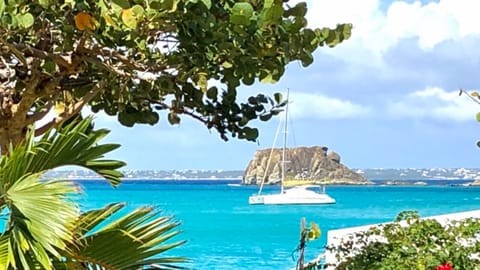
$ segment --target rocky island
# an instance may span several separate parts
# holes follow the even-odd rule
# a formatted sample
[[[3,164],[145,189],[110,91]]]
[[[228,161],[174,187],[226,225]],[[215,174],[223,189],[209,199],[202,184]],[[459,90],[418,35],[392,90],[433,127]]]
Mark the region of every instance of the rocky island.
[[[340,155],[332,151],[329,151],[327,147],[315,146],[313,147],[298,147],[286,149],[286,171],[285,173],[287,181],[313,181],[328,184],[370,184],[371,182],[361,175],[351,170],[341,163]],[[266,172],[265,184],[276,184],[280,182],[282,170],[282,149],[277,148],[275,149],[266,149],[257,151],[245,170],[242,182],[244,184],[260,184]]]

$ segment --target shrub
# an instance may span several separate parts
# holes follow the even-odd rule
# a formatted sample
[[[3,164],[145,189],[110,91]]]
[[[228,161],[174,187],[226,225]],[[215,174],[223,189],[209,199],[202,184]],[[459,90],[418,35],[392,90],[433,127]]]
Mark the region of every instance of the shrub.
[[[475,269],[480,263],[480,242],[480,219],[470,218],[459,221],[451,221],[444,225],[435,220],[429,219],[421,219],[416,212],[407,211],[399,214],[394,222],[374,227],[367,231],[358,233],[351,237],[342,241],[340,245],[326,247],[336,256],[338,263],[334,266],[339,270],[348,270],[353,269],[357,270],[368,269],[394,270],[427,269]]]

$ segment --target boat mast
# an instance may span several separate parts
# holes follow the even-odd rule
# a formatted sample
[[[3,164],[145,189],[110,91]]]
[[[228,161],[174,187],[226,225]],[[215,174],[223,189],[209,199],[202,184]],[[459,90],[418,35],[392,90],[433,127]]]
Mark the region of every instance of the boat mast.
[[[282,152],[282,166],[281,185],[281,194],[285,193],[284,192],[284,184],[286,168],[286,152],[287,138],[287,134],[288,114],[288,110],[289,104],[288,106],[289,100],[289,90],[287,87],[287,96],[286,98],[287,102],[285,110],[284,127],[283,149]]]

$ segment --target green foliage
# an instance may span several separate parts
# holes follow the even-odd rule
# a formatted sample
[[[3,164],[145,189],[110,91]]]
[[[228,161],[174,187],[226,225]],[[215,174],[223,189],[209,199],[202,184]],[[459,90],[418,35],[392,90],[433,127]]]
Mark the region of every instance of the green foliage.
[[[173,268],[176,263],[184,261],[184,258],[167,258],[157,256],[165,251],[182,244],[184,242],[164,243],[180,232],[174,230],[179,224],[171,221],[171,217],[161,217],[155,209],[146,207],[137,209],[116,220],[109,218],[123,208],[124,204],[113,204],[99,210],[94,210],[81,214],[79,205],[74,201],[80,195],[81,189],[75,184],[68,181],[42,179],[42,175],[48,170],[68,165],[80,166],[96,172],[115,186],[119,183],[122,175],[117,169],[123,166],[124,162],[104,159],[103,155],[117,148],[116,144],[100,144],[99,141],[109,132],[105,130],[92,130],[92,118],[77,120],[48,132],[39,140],[34,140],[33,132],[28,132],[25,143],[10,149],[9,153],[0,157],[0,208],[5,216],[5,227],[0,233],[0,269],[140,269],[155,263],[165,269]]]
[[[142,267],[154,265],[162,269],[179,269],[178,263],[185,262],[185,258],[175,257],[159,257],[158,255],[183,244],[185,241],[165,243],[181,232],[173,230],[180,224],[172,221],[171,217],[163,217],[154,209],[150,207],[142,207],[132,211],[114,220],[107,219],[123,208],[124,204],[115,203],[107,206],[102,209],[89,211],[83,214],[75,221],[73,230],[77,241],[67,249],[66,263],[57,262],[57,269],[69,269],[74,266],[78,269],[97,269],[97,267],[104,267],[108,269],[143,269]]]
[[[266,0],[239,1],[233,0],[150,0],[144,1],[122,0],[10,1],[0,0],[0,57],[12,74],[2,78],[12,93],[12,102],[19,105],[19,121],[42,118],[44,111],[55,105],[62,120],[88,102],[95,113],[102,110],[111,115],[116,115],[120,123],[129,127],[139,123],[154,124],[160,120],[160,111],[166,111],[170,124],[179,124],[181,115],[190,116],[217,130],[224,140],[228,135],[254,141],[259,134],[247,125],[254,119],[269,120],[282,104],[280,99],[273,99],[260,95],[243,103],[237,100],[237,89],[241,84],[252,85],[255,81],[276,82],[281,78],[288,63],[299,60],[306,67],[313,62],[312,53],[320,46],[332,47],[351,37],[351,24],[340,24],[334,29],[308,29],[305,17],[307,10],[305,2],[289,6],[288,1]],[[212,80],[222,84],[221,90],[212,85]]]
[[[477,255],[480,251],[480,245],[478,239],[480,228],[480,220],[471,218],[459,221],[452,221],[445,226],[434,220],[419,218],[418,213],[409,211],[400,213],[394,223],[372,228],[366,232],[358,233],[351,238],[345,240],[338,246],[328,247],[336,256],[339,262],[335,269],[353,269],[357,270],[368,269],[406,269],[433,269],[448,262],[455,269],[475,269],[480,264],[480,260]]]
[[[31,133],[28,137],[27,143],[11,150],[8,156],[2,156],[0,163],[3,169],[0,170],[0,174],[4,180],[3,185],[6,190],[11,183],[10,182],[32,173],[42,173],[48,170],[64,166],[75,165],[91,170],[108,180],[113,186],[117,186],[120,182],[122,175],[117,169],[124,166],[126,164],[120,161],[103,159],[103,155],[116,149],[121,145],[115,144],[103,144],[99,145],[98,142],[110,132],[105,129],[90,131],[92,123],[92,118],[88,118],[79,122],[75,121],[68,125],[56,131],[50,130],[38,141],[34,141],[34,137]]]

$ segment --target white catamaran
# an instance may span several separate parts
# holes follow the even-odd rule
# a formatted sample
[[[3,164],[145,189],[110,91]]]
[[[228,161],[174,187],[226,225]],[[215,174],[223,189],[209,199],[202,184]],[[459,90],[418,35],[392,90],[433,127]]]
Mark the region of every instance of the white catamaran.
[[[282,153],[281,170],[280,193],[274,194],[262,194],[263,186],[267,175],[270,158],[268,162],[266,170],[259,189],[258,193],[250,196],[249,199],[249,204],[324,204],[334,204],[336,200],[325,193],[325,186],[311,185],[301,185],[289,188],[286,188],[284,183],[285,179],[286,165],[287,161],[285,160],[286,156],[287,133],[288,111],[288,101],[285,110],[285,114],[283,126],[284,130],[283,144]],[[278,128],[276,137],[277,137],[282,123],[280,123]],[[270,156],[271,159],[274,147],[273,146]],[[289,97],[289,93],[287,90],[287,101]],[[276,138],[275,137],[274,144],[275,145]]]

